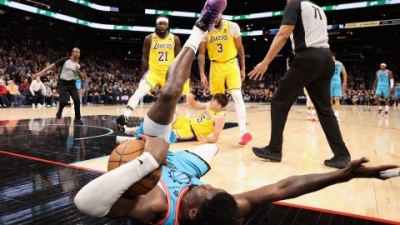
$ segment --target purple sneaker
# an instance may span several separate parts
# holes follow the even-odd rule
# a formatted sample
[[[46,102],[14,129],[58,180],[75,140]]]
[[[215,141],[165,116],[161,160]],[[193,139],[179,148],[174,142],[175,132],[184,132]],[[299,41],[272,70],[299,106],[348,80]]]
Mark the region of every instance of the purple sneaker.
[[[207,0],[198,20],[196,21],[195,25],[203,31],[212,30],[217,19],[220,13],[222,13],[225,9],[227,5],[227,1],[225,0]]]

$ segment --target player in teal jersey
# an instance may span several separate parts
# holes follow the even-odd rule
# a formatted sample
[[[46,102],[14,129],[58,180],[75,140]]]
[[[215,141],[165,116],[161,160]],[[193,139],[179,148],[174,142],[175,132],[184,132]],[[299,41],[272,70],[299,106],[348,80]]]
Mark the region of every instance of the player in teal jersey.
[[[398,102],[400,98],[400,83],[398,82],[397,81],[395,88],[394,87],[394,92],[395,106],[398,107]]]
[[[335,71],[332,77],[330,86],[331,98],[331,104],[334,111],[334,113],[338,121],[340,121],[339,117],[340,99],[342,96],[342,91],[346,89],[347,85],[347,74],[346,70],[344,66],[341,62],[336,60],[336,53],[332,52],[332,56],[333,60],[335,63]],[[343,74],[343,84],[342,82],[340,74]]]
[[[376,102],[378,107],[378,115],[382,115],[388,116],[389,106],[389,96],[391,92],[392,94],[394,83],[393,76],[391,71],[386,69],[387,65],[385,63],[381,63],[379,68],[381,69],[376,72],[376,79],[375,79],[373,92],[375,93]],[[385,110],[384,115],[383,113],[382,106],[380,105],[383,98],[385,102]]]

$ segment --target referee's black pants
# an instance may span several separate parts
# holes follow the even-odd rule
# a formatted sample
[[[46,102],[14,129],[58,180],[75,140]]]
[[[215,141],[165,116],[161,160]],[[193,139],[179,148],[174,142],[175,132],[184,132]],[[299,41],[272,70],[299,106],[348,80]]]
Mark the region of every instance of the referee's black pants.
[[[272,152],[282,152],[283,137],[283,133],[288,114],[291,107],[298,96],[302,91],[303,87],[306,87],[308,93],[316,109],[320,123],[335,157],[349,157],[350,154],[343,140],[339,127],[338,122],[331,107],[330,98],[330,86],[331,78],[334,72],[334,62],[329,49],[314,49],[310,48],[296,53],[289,69],[279,82],[277,89],[271,101],[271,137],[269,147]]]
[[[60,80],[58,82],[59,97],[59,101],[60,101],[58,110],[57,114],[61,116],[64,108],[68,103],[69,98],[69,94],[72,98],[74,103],[75,116],[75,120],[79,120],[81,119],[80,106],[80,100],[78,90],[75,85],[75,80],[70,81]]]

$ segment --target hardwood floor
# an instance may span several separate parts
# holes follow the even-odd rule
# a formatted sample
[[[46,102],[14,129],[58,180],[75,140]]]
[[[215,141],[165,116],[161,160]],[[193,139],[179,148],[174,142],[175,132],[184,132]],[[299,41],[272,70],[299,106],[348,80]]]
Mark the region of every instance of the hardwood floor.
[[[270,128],[270,106],[266,104],[247,104],[247,114],[248,130],[253,134],[253,141],[246,146],[238,146],[239,132],[238,127],[227,129],[222,132],[219,142],[220,152],[211,163],[212,169],[202,180],[216,187],[223,188],[232,193],[242,192],[275,182],[288,176],[332,171],[334,170],[323,165],[324,160],[333,156],[319,122],[311,122],[306,120],[306,111],[305,106],[293,106],[289,115],[284,134],[283,159],[281,163],[271,163],[255,157],[251,151],[252,146],[264,146],[269,142]],[[356,179],[349,182],[336,185],[317,192],[305,195],[285,202],[299,205],[343,212],[400,222],[400,176],[387,181]],[[342,106],[340,113],[340,127],[345,141],[354,159],[365,156],[370,159],[368,165],[391,164],[400,164],[400,109],[392,107],[387,118],[377,116],[377,108],[365,106]],[[55,117],[56,108],[35,109],[29,108],[11,108],[7,109],[0,109],[0,120],[10,120]],[[82,115],[120,115],[123,111],[125,106],[91,106],[82,108]],[[77,163],[78,165],[105,171],[108,157],[103,157]],[[195,142],[171,144],[171,150],[176,151],[191,148],[199,144]],[[231,102],[227,107],[226,122],[236,122],[236,116],[234,106]],[[191,117],[196,116],[198,112],[180,106],[176,109],[179,113]],[[150,106],[146,105],[137,108],[134,112],[134,116],[144,116]],[[70,108],[65,108],[64,116],[70,116]]]

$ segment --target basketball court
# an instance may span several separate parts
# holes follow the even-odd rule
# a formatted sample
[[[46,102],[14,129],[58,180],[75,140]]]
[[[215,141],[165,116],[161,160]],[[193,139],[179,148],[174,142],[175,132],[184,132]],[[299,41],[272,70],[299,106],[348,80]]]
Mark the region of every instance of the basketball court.
[[[115,136],[124,134],[116,129],[115,118],[123,112],[125,106],[90,106],[82,108],[84,126],[74,126],[70,117],[71,108],[65,108],[62,120],[55,119],[56,108],[35,109],[29,108],[16,108],[0,109],[0,159],[1,166],[0,185],[1,194],[0,215],[0,224],[126,224],[126,220],[116,221],[89,217],[78,211],[73,204],[73,198],[78,190],[88,182],[106,171],[108,156],[115,146]],[[233,102],[227,106],[226,119],[228,124],[222,133],[219,142],[220,152],[211,163],[212,169],[202,180],[214,186],[225,189],[232,194],[249,190],[278,181],[289,176],[296,175],[335,171],[323,165],[324,160],[330,158],[332,154],[319,123],[307,121],[307,114],[305,106],[292,106],[284,134],[283,159],[281,163],[272,163],[255,157],[251,150],[251,146],[263,146],[268,143],[270,131],[270,108],[269,104],[255,103],[247,104],[248,130],[253,134],[253,141],[247,146],[238,146],[239,136]],[[400,177],[385,181],[361,179],[357,179],[293,199],[267,205],[256,210],[247,218],[247,224],[400,224]],[[389,117],[377,117],[377,107],[361,106],[342,106],[340,114],[340,126],[345,141],[354,159],[365,156],[370,159],[369,165],[388,164],[400,164],[400,109],[391,107]],[[135,109],[131,122],[138,124],[151,105],[144,105]],[[171,144],[172,152],[187,149],[200,144],[194,142]],[[199,113],[179,105],[178,112],[184,116],[194,117]]]

